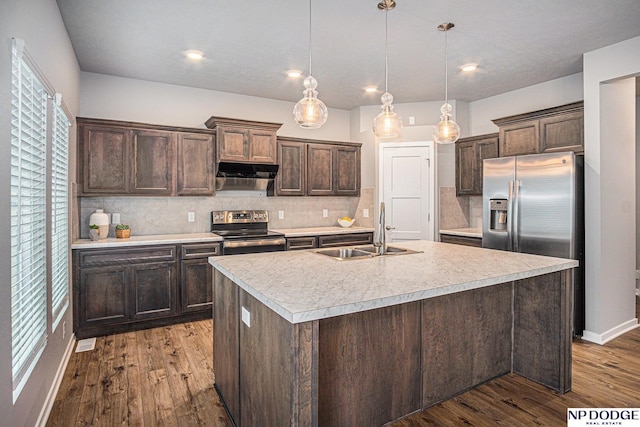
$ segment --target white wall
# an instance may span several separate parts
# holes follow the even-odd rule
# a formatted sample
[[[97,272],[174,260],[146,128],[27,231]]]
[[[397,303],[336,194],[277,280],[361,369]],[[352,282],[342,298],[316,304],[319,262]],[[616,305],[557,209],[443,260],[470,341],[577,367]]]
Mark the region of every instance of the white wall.
[[[269,122],[284,123],[277,135],[326,140],[349,141],[350,135],[350,111],[329,108],[329,117],[325,125],[319,129],[302,129],[294,122],[292,113],[295,103],[221,92],[92,73],[82,72],[80,92],[80,116],[94,118],[130,121],[154,124],[205,128],[204,123],[210,116],[217,116]]]
[[[585,153],[586,301],[586,327],[584,338],[594,342],[603,343],[637,326],[635,315],[635,241],[627,237],[635,234],[635,175],[636,117],[635,76],[640,74],[640,37],[632,39],[584,54]]]
[[[498,128],[490,120],[529,112],[583,100],[583,78],[582,73],[576,74],[520,89],[469,103],[470,129],[469,135],[473,136],[497,132]]]
[[[3,350],[0,354],[0,426],[34,426],[37,421],[71,338],[72,319],[70,308],[62,320],[66,322],[66,339],[62,339],[61,326],[49,336],[44,352],[15,404],[12,403],[11,344],[10,269],[10,119],[11,111],[10,99],[11,65],[11,38],[16,37],[25,40],[27,49],[54,88],[63,95],[64,100],[72,115],[76,115],[78,108],[79,68],[55,0],[1,0],[0,5],[0,38],[2,42],[0,50],[0,97],[3,101],[0,105],[0,160],[0,227],[0,342]],[[71,178],[75,177],[75,153],[72,142],[71,161]],[[75,128],[70,131],[74,142]]]

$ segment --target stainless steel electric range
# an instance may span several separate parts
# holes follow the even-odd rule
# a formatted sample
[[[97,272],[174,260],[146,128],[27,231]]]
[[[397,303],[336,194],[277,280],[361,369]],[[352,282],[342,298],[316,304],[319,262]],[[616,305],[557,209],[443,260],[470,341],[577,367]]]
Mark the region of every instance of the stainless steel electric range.
[[[211,232],[223,237],[222,248],[222,255],[228,255],[280,251],[284,251],[286,246],[286,241],[283,234],[268,230],[268,211],[264,210],[235,210],[231,211],[211,211]]]

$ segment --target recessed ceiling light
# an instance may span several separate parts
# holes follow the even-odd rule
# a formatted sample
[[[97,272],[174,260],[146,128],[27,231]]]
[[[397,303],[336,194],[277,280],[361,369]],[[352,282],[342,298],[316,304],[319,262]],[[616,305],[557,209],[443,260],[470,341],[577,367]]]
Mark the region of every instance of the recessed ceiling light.
[[[185,52],[187,58],[194,60],[200,60],[202,59],[204,55],[203,52],[195,50],[189,50]]]
[[[292,78],[298,78],[302,75],[301,71],[297,70],[289,70],[287,73],[288,76]]]
[[[469,72],[476,70],[478,66],[479,65],[474,63],[471,63],[461,66],[462,71]]]
[[[378,91],[378,88],[375,86],[368,86],[370,87],[366,87],[365,90],[368,93],[374,93]]]

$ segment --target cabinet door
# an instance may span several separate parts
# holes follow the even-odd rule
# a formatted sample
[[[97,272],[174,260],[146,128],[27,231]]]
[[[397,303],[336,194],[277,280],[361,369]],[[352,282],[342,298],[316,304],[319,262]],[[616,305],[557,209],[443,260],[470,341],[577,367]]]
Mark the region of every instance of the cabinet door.
[[[79,176],[82,180],[81,192],[86,195],[97,194],[123,194],[128,191],[129,173],[130,141],[131,135],[130,131],[124,128],[85,125],[80,127],[79,136],[79,147],[82,152]]]
[[[307,161],[306,148],[306,144],[302,143],[287,141],[278,141],[277,145],[278,151],[277,157],[279,166],[279,170],[275,180],[276,188],[276,194],[280,196],[290,196],[305,195],[306,185],[306,165]]]
[[[249,162],[258,163],[275,164],[277,155],[276,150],[276,132],[261,130],[249,130],[249,147],[248,160]]]
[[[311,196],[318,195],[334,195],[334,172],[333,147],[328,145],[318,144],[307,144],[307,195]]]
[[[486,159],[495,158],[499,156],[498,146],[499,146],[497,137],[493,138],[489,138],[476,141],[476,151],[477,157],[474,169],[476,195],[482,195],[483,191],[483,160]]]
[[[534,154],[540,152],[540,133],[539,120],[531,120],[533,121],[521,122],[500,127],[499,135],[500,145],[499,149],[501,157],[529,154]]]
[[[177,195],[192,196],[200,196],[213,195],[215,191],[214,186],[214,142],[213,135],[184,133],[178,133],[177,138]]]
[[[358,196],[360,193],[360,147],[336,146],[334,149],[335,175],[334,177],[335,181],[334,185],[335,195],[344,196]]]
[[[175,139],[175,134],[171,132],[144,130],[133,130],[132,143],[132,184],[131,193],[138,194],[161,195],[171,195],[173,190]]]
[[[475,142],[460,142],[456,144],[455,166],[456,176],[456,196],[476,194],[476,172],[475,174],[477,154],[476,153],[476,146]]]
[[[583,111],[573,112],[545,118],[540,120],[540,143],[542,152],[565,151],[574,151],[580,153],[584,152],[584,128]]]
[[[78,328],[90,327],[96,325],[103,325],[123,323],[129,319],[129,296],[127,292],[127,266],[114,266],[84,268],[80,270],[79,278],[78,293],[76,294],[79,298],[78,304],[74,304],[75,310],[74,315],[79,318]]]
[[[217,132],[218,161],[245,162],[249,160],[249,130],[247,129],[231,127],[218,127]]]
[[[177,306],[176,289],[177,285],[176,268],[176,262],[167,263],[163,262],[158,263],[151,263],[132,265],[131,268],[130,296],[132,303],[132,318],[137,320],[171,316],[177,313]]]
[[[212,268],[207,258],[183,260],[181,264],[181,313],[206,310],[210,309],[212,305]]]

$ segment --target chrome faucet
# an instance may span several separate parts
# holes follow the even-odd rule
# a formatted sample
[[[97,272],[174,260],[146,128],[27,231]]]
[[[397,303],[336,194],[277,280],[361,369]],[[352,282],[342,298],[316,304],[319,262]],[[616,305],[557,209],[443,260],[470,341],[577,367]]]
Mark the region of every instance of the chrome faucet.
[[[375,245],[377,249],[378,254],[383,254],[387,252],[386,234],[385,217],[385,206],[384,202],[380,202],[380,211],[378,229],[378,239]]]

